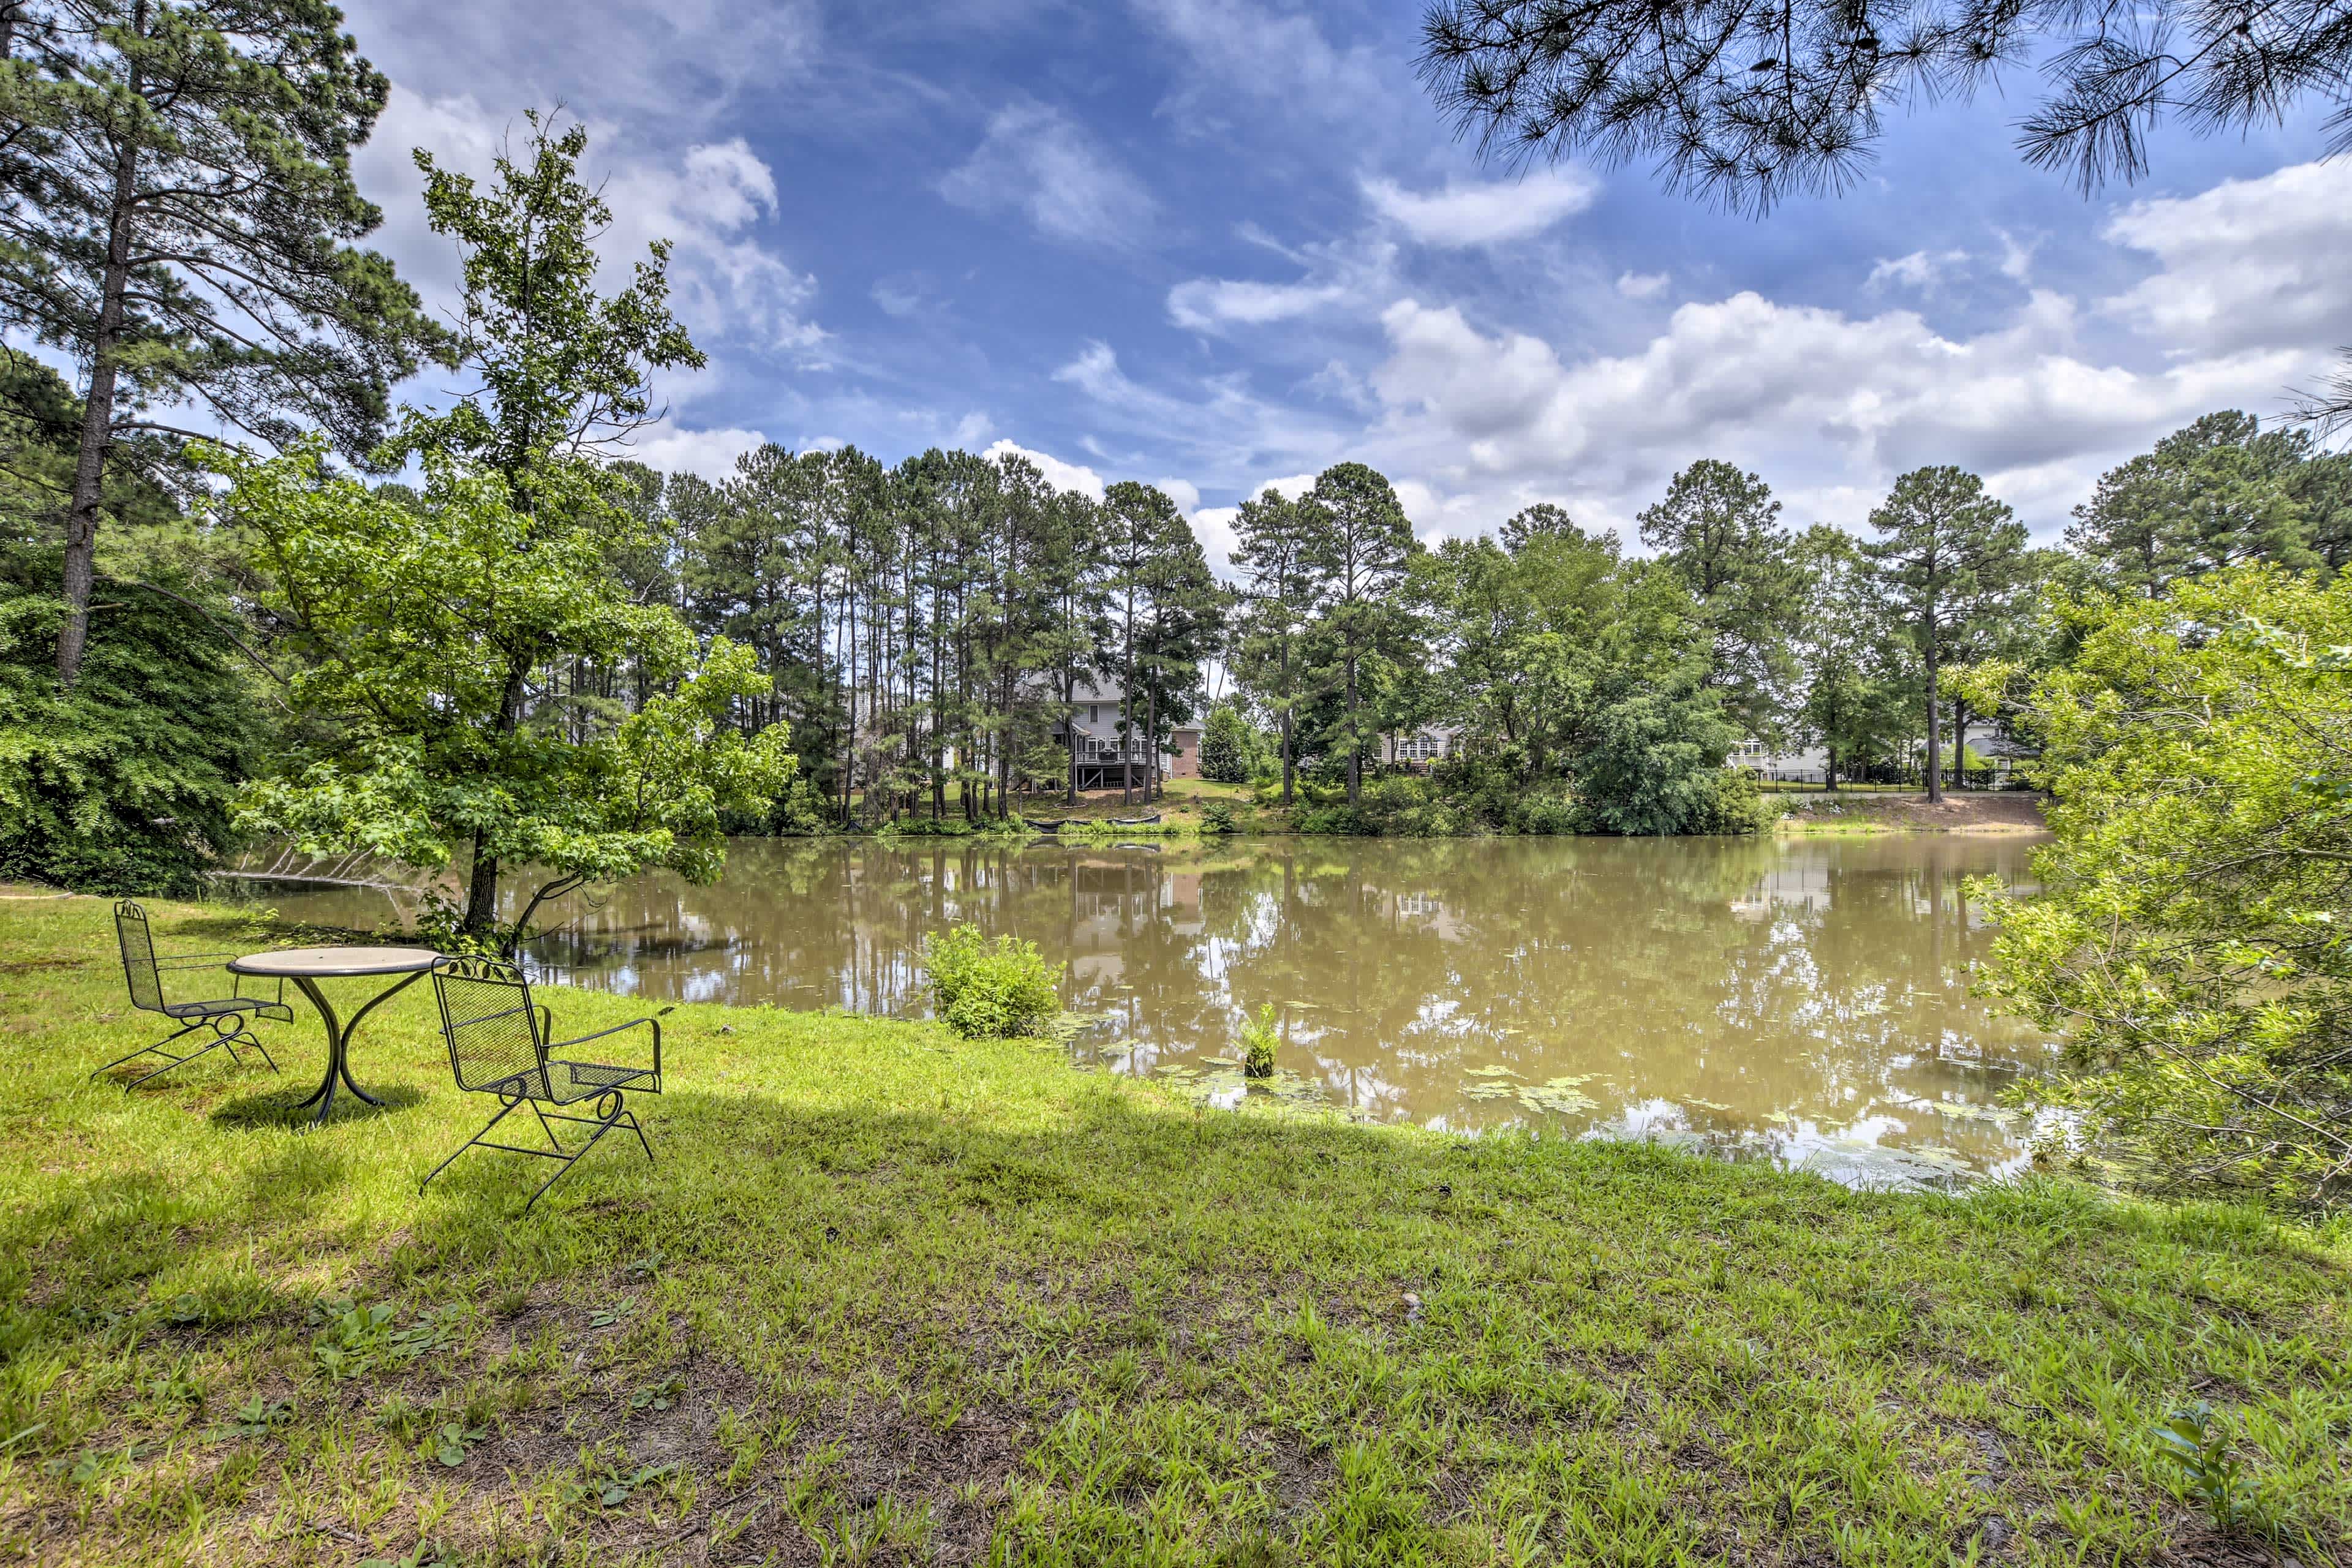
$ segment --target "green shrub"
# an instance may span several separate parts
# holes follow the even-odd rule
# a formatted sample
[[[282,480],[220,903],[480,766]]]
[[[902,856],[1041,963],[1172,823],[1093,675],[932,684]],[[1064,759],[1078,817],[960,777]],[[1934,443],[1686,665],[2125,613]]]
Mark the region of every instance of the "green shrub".
[[[1234,811],[1229,803],[1216,802],[1203,806],[1202,826],[1204,833],[1222,835],[1234,833],[1235,825]]]
[[[1712,779],[1712,791],[1693,812],[1684,831],[1694,834],[1751,834],[1764,830],[1773,821],[1774,809],[1764,801],[1757,775],[1749,770],[1727,767],[1718,771]]]
[[[1248,781],[1267,751],[1265,736],[1254,729],[1235,703],[1222,701],[1211,709],[1203,731],[1200,754],[1201,776],[1213,782],[1237,784]]]
[[[1065,966],[1047,964],[1034,943],[1005,936],[990,944],[974,926],[963,925],[925,940],[924,956],[929,973],[928,987],[938,1016],[959,1035],[972,1038],[1007,1038],[1037,1034],[1060,1011],[1059,990]]]
[[[1578,831],[1578,805],[1563,786],[1555,785],[1529,787],[1508,802],[1507,822],[1511,832],[1539,836],[1572,835]]]
[[[58,691],[51,659],[62,605],[53,595],[60,553],[26,549],[0,552],[0,879],[33,879],[101,896],[196,894],[205,868],[235,844],[227,804],[264,738],[250,674],[215,625],[175,600],[131,584],[104,585],[79,681],[70,691]]]

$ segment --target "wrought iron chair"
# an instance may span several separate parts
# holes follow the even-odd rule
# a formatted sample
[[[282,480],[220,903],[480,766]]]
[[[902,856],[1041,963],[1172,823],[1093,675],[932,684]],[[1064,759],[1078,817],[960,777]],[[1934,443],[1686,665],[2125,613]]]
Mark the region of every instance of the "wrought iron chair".
[[[525,1203],[524,1214],[611,1129],[624,1125],[637,1136],[650,1162],[654,1158],[638,1121],[625,1104],[626,1092],[661,1092],[661,1026],[656,1017],[641,1018],[571,1040],[551,1043],[551,1013],[532,1004],[529,984],[516,965],[486,958],[444,957],[433,966],[432,976],[456,1081],[460,1090],[497,1095],[501,1107],[487,1125],[420,1182],[420,1192],[468,1149],[477,1146],[561,1161],[561,1165]],[[648,1068],[561,1059],[550,1054],[643,1026],[652,1029],[652,1066]],[[549,1148],[524,1147],[487,1141],[507,1115],[529,1103],[548,1138]],[[549,1123],[562,1121],[595,1129],[577,1148],[565,1149]],[[593,1115],[582,1117],[541,1107],[569,1107],[593,1100]]]
[[[248,1014],[291,1024],[296,1015],[282,1000],[282,981],[275,997],[242,995],[242,976],[232,983],[231,996],[202,1000],[167,1000],[163,974],[223,966],[235,953],[183,954],[158,958],[144,910],[134,901],[123,900],[114,910],[120,952],[131,1003],[136,1009],[157,1013],[180,1023],[181,1027],[163,1040],[127,1054],[91,1073],[91,1080],[151,1054],[163,1058],[163,1065],[125,1082],[128,1090],[215,1049],[226,1048],[239,1067],[244,1063],[236,1047],[240,1041],[258,1051],[273,1073],[278,1069],[264,1045],[249,1026]],[[215,1037],[193,1049],[175,1053],[171,1047],[185,1037],[208,1026]]]

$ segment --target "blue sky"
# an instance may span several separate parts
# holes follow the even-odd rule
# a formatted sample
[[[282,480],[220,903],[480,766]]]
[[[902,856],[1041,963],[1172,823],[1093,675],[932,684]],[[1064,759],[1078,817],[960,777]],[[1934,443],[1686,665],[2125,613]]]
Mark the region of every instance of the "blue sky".
[[[1485,168],[1450,135],[1412,76],[1419,1],[993,0],[867,6],[814,0],[582,0],[559,11],[492,0],[362,0],[349,20],[395,96],[359,167],[388,220],[379,241],[432,298],[446,301],[455,260],[420,222],[410,146],[478,170],[523,108],[562,102],[593,129],[589,162],[616,210],[615,266],[658,236],[674,241],[680,305],[711,367],[665,384],[672,413],[640,455],[717,476],[750,444],[856,445],[891,462],[930,445],[1018,446],[1066,485],[1141,478],[1171,489],[1221,561],[1234,502],[1351,458],[1389,472],[1423,537],[1481,532],[1530,500],[1559,501],[1588,526],[1623,529],[1681,465],[1713,455],[1758,469],[1784,499],[1787,521],[1859,525],[1895,473],[1929,461],[1974,467],[2047,539],[2103,468],[2211,407],[2276,413],[2352,336],[2352,162],[2319,163],[2318,117],[2240,141],[2160,135],[2151,180],[2092,198],[2016,161],[2010,127],[2034,89],[2030,77],[1980,103],[1893,115],[1874,169],[1843,198],[1795,201],[1760,222],[1720,215],[1661,193],[1646,168]]]

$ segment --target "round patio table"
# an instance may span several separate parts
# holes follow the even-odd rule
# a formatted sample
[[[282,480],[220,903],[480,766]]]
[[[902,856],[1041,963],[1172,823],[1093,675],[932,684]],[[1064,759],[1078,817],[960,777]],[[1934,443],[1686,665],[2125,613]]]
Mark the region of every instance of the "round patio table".
[[[328,1034],[329,1062],[320,1087],[297,1108],[318,1104],[311,1126],[325,1122],[331,1111],[338,1082],[371,1106],[383,1104],[355,1083],[347,1066],[350,1037],[366,1015],[424,975],[440,955],[427,949],[377,946],[326,946],[274,950],[238,957],[226,965],[233,973],[291,980],[319,1011]],[[321,979],[401,976],[343,1023],[318,986]]]

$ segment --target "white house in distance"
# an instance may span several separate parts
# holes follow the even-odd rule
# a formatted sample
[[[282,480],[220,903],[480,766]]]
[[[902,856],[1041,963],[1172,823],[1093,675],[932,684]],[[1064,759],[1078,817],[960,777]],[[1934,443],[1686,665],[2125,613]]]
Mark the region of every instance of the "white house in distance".
[[[1381,737],[1380,760],[1389,765],[1404,764],[1425,768],[1453,754],[1458,747],[1462,731],[1458,726],[1431,725],[1410,731],[1386,732]]]
[[[1795,784],[1823,784],[1826,780],[1828,757],[1824,748],[1813,746],[1785,752],[1773,752],[1763,742],[1748,740],[1735,749],[1727,759],[1728,765],[1755,771],[1765,781]],[[1998,778],[2004,780],[2019,760],[2032,757],[2032,751],[2002,733],[1996,722],[1971,718],[1966,728],[1963,747],[1991,765]]]
[[[1136,733],[1121,736],[1123,689],[1114,684],[1106,686],[1082,685],[1075,692],[1075,711],[1067,724],[1056,722],[1054,739],[1067,746],[1075,726],[1076,744],[1074,759],[1076,788],[1083,791],[1121,788],[1122,781],[1139,788],[1150,781],[1148,743],[1142,732],[1146,710],[1139,699],[1135,713]],[[1163,779],[1198,776],[1202,727],[1194,721],[1170,727],[1160,750],[1160,776]]]

